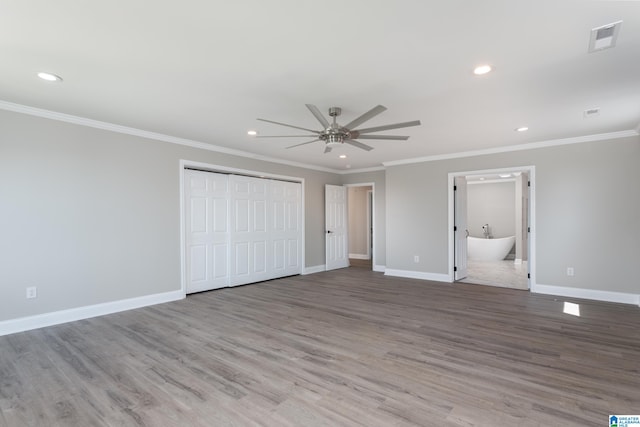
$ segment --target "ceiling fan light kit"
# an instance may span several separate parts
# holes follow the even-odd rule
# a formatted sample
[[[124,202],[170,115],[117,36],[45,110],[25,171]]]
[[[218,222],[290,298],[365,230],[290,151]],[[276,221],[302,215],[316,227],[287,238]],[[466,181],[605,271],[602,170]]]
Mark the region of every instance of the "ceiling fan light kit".
[[[417,126],[421,124],[419,120],[374,127],[363,129],[356,129],[357,127],[386,110],[386,107],[379,105],[366,112],[343,127],[337,123],[337,117],[340,116],[342,111],[340,107],[333,107],[329,108],[329,117],[333,118],[330,123],[314,104],[306,104],[306,106],[322,126],[324,129],[319,131],[300,127],[270,120],[258,118],[257,120],[301,130],[303,130],[313,133],[310,135],[291,135],[269,136],[257,136],[261,138],[302,137],[311,137],[316,139],[287,147],[285,148],[292,148],[320,141],[325,142],[325,148],[324,153],[329,153],[335,147],[345,143],[367,151],[374,149],[356,139],[396,140],[407,140],[410,136],[384,135],[367,135],[370,133],[413,126]]]

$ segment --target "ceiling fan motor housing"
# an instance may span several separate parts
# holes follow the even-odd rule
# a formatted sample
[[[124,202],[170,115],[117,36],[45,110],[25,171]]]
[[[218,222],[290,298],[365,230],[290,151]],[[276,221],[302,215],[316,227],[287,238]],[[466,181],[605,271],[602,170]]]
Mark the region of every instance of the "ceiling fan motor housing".
[[[328,145],[338,145],[343,143],[345,138],[345,134],[341,132],[333,133],[334,132],[325,134],[326,140],[325,138],[325,143]]]

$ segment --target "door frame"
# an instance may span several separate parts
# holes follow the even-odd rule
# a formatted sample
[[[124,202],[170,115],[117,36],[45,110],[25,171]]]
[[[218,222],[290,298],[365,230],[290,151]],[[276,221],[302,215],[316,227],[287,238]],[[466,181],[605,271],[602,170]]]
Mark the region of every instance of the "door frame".
[[[249,176],[258,178],[271,179],[293,182],[301,184],[301,225],[302,229],[301,244],[301,274],[305,273],[305,237],[306,233],[305,222],[305,179],[300,177],[295,177],[251,170],[230,167],[188,160],[184,159],[180,159],[179,164],[179,211],[180,221],[179,225],[180,245],[180,273],[181,291],[184,296],[187,297],[186,240],[186,224],[184,200],[184,173],[187,168],[192,168],[208,172],[214,172]]]
[[[377,270],[376,255],[376,243],[378,234],[376,228],[376,214],[375,203],[376,191],[375,182],[364,182],[362,183],[358,183],[344,184],[345,187],[371,187],[371,212],[367,219],[368,222],[370,217],[371,222],[370,227],[372,236],[371,249],[372,271],[384,271],[379,268]],[[348,194],[347,197],[347,211],[349,206],[348,199]],[[348,226],[348,220],[347,222],[347,228]]]
[[[454,229],[455,221],[454,190],[453,190],[455,178],[459,176],[480,175],[522,172],[527,173],[529,178],[529,190],[528,221],[530,230],[528,238],[528,251],[529,291],[535,288],[536,282],[536,219],[535,214],[536,210],[535,179],[535,166],[516,166],[503,168],[453,172],[448,174],[447,188],[448,194],[448,272],[449,282],[455,282],[455,276],[454,272],[455,262],[455,240]]]

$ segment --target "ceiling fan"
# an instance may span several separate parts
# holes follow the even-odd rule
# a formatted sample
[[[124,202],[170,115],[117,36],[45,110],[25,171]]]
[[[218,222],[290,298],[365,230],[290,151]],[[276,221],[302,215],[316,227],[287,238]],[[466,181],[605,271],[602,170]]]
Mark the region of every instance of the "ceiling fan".
[[[315,105],[309,104],[305,105],[324,128],[318,131],[301,127],[265,119],[258,118],[257,120],[306,131],[311,132],[311,135],[290,135],[268,136],[258,136],[258,138],[308,137],[313,137],[313,140],[290,146],[285,148],[292,148],[320,141],[325,142],[325,148],[324,153],[330,153],[333,147],[346,143],[361,149],[369,151],[374,148],[356,140],[359,139],[384,140],[407,140],[410,136],[384,135],[368,135],[372,133],[386,130],[417,126],[421,124],[419,120],[360,129],[356,129],[357,127],[386,110],[386,107],[379,105],[368,111],[344,126],[339,125],[336,120],[341,113],[341,108],[337,107],[333,107],[329,108],[329,115],[333,120],[331,124]]]

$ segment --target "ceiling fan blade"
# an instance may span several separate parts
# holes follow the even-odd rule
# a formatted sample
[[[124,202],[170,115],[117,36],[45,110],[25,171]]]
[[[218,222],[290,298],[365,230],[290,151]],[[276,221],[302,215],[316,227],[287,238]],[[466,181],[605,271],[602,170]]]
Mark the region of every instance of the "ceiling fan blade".
[[[325,129],[330,127],[328,120],[327,120],[316,106],[311,104],[305,104],[306,106],[320,123],[323,127]]]
[[[303,145],[309,144],[315,142],[320,141],[320,139],[317,139],[310,141],[294,145],[285,148],[289,149]]]
[[[408,140],[410,136],[405,136],[385,135],[360,135],[356,138],[361,139],[365,139],[384,140]]]
[[[344,143],[346,143],[354,146],[358,148],[360,148],[364,150],[369,151],[373,150],[373,147],[369,146],[358,141],[352,140],[344,140]]]
[[[279,125],[307,131],[311,132],[315,134],[319,134],[321,132],[319,131],[313,130],[296,126],[270,120],[258,118],[257,120],[261,121],[275,124]]]
[[[352,129],[369,120],[379,114],[385,111],[387,108],[381,105],[378,105],[346,125],[344,127],[348,129]]]
[[[357,127],[368,120],[370,120],[387,109],[388,108],[381,105],[377,105],[359,117],[343,126],[348,129],[352,129]]]
[[[324,154],[329,153],[331,152],[332,148],[333,147],[327,146],[325,146]]]
[[[318,135],[270,135],[268,136],[255,136],[255,138],[277,138],[296,137],[315,137]]]
[[[421,121],[418,120],[414,121],[392,124],[374,127],[363,129],[359,129],[356,131],[360,134],[376,132],[381,131],[409,127],[421,125]]]

